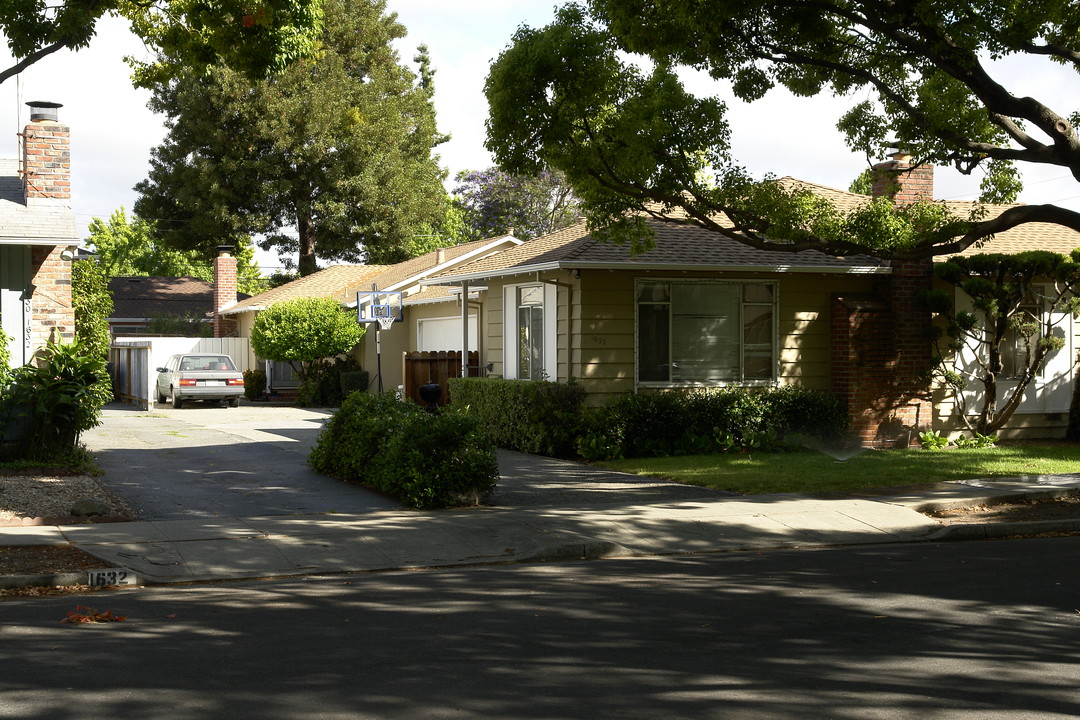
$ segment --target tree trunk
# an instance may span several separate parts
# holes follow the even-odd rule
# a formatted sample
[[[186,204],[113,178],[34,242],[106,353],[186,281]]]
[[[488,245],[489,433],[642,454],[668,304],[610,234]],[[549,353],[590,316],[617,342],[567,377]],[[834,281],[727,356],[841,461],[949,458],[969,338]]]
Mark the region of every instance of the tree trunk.
[[[1080,366],[1078,366],[1077,371],[1074,377],[1074,386],[1069,413],[1069,420],[1066,432],[1065,438],[1070,441],[1075,442],[1080,441]]]
[[[310,199],[296,200],[296,214],[299,243],[299,249],[298,268],[300,276],[303,277],[317,272],[315,227],[311,214],[312,203]]]

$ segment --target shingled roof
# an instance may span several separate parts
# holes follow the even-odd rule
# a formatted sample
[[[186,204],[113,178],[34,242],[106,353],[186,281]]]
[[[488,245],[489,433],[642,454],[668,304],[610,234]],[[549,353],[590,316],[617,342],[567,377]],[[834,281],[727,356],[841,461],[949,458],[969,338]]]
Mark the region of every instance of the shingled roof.
[[[838,273],[888,273],[888,262],[868,255],[837,257],[814,251],[791,253],[756,249],[695,225],[646,218],[655,235],[655,248],[633,256],[628,245],[603,242],[590,235],[582,218],[568,227],[525,243],[519,247],[438,274],[424,281],[425,285],[448,284],[557,269],[719,270]],[[1080,245],[1080,234],[1062,226],[1045,223],[1030,223],[997,235],[979,247],[969,247],[962,254],[967,255],[992,252],[1009,253],[1035,249],[1043,249],[1066,254]],[[841,211],[850,211],[870,200],[867,196],[787,177],[776,181],[788,187],[805,188],[829,200]],[[950,201],[945,204],[959,217],[967,217],[977,203]],[[992,217],[1013,205],[983,205]]]
[[[18,160],[5,159],[0,161],[0,243],[63,245],[78,245],[74,213],[69,204],[45,204],[28,206],[24,199],[22,179],[19,174]]]
[[[114,277],[109,280],[108,287],[113,296],[114,308],[112,315],[113,319],[145,319],[164,316],[189,317],[203,317],[213,312],[214,304],[214,287],[212,282],[193,277],[156,277],[135,276],[131,277]],[[247,294],[237,293],[237,299],[249,298]]]
[[[1006,254],[1039,249],[1068,255],[1073,249],[1080,247],[1080,233],[1064,226],[1050,223],[1026,223],[1021,226],[997,234],[980,246],[970,246],[958,255],[970,255],[990,253],[1002,253]],[[841,211],[850,211],[869,201],[870,197],[785,176],[777,181],[787,187],[801,187],[829,200]],[[940,201],[958,218],[968,218],[977,207],[985,212],[985,217],[992,218],[1013,207],[1022,207],[1023,203],[1005,204],[985,204],[972,201]]]
[[[355,295],[355,291],[370,282],[370,279],[390,267],[383,265],[335,265],[297,279],[242,301],[222,311],[222,315],[231,315],[246,312],[262,310],[275,303],[302,298],[332,298],[344,304]]]

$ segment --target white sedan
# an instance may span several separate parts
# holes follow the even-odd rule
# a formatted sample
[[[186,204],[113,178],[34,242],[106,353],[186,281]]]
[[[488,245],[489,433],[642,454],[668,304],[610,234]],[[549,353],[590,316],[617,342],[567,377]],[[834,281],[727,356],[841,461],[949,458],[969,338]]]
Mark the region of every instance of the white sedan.
[[[163,403],[170,399],[174,408],[180,408],[185,400],[226,401],[233,407],[239,406],[239,399],[244,393],[243,375],[238,371],[232,359],[228,355],[212,354],[181,354],[172,356],[164,367],[157,368],[157,392],[158,402]]]

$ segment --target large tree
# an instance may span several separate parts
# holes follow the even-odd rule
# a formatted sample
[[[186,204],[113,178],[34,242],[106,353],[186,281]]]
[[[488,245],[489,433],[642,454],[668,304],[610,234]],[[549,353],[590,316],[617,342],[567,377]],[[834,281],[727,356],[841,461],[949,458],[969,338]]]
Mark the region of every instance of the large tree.
[[[113,212],[106,222],[94,216],[88,227],[89,235],[85,241],[94,253],[93,263],[100,267],[106,277],[133,276],[193,277],[210,281],[214,279],[213,265],[196,252],[179,250],[164,244],[157,236],[154,224],[137,216],[130,219],[122,208]],[[254,259],[254,248],[250,238],[241,237],[233,252],[237,262],[237,281],[239,291],[250,294],[256,294],[267,289],[270,283],[262,277]]]
[[[437,135],[428,68],[422,81],[400,61],[391,44],[406,31],[385,9],[384,0],[327,0],[322,44],[316,57],[295,62],[276,76],[254,83],[227,69],[214,69],[206,79],[187,74],[156,91],[150,107],[167,115],[168,137],[153,153],[149,178],[138,184],[137,214],[156,219],[164,238],[175,247],[209,253],[216,244],[239,235],[261,235],[260,245],[284,255],[296,254],[302,276],[317,270],[316,259],[384,262],[405,259],[408,242],[418,225],[439,223],[444,213],[443,174],[432,151]]]
[[[482,171],[462,171],[455,177],[457,184],[452,192],[456,204],[462,212],[466,235],[471,239],[487,238],[512,231],[515,236],[522,239],[530,239],[569,225],[577,216],[577,202],[562,173],[546,170],[534,175],[519,175],[490,168]]]
[[[136,71],[136,83],[147,86],[173,76],[183,67],[200,73],[210,66],[226,65],[253,77],[261,77],[279,70],[291,61],[312,51],[318,38],[322,0],[260,0],[257,4],[246,0],[61,0],[52,4],[39,0],[5,0],[0,5],[0,29],[15,60],[11,66],[0,69],[0,83],[60,49],[80,50],[92,41],[98,20],[107,15],[122,17],[129,21],[132,29],[151,49],[161,53],[159,62],[147,63],[131,61]]]
[[[840,255],[872,250],[885,257],[924,257],[961,250],[994,234],[1030,222],[1050,222],[1080,230],[1080,213],[1053,205],[1015,206],[996,216],[975,214],[958,220],[933,204],[905,209],[875,201],[853,217],[842,216],[808,193],[785,190],[776,183],[754,181],[730,153],[730,134],[722,99],[691,95],[679,80],[681,66],[703,70],[726,84],[741,100],[756,101],[778,84],[805,98],[832,92],[852,99],[838,125],[851,147],[876,158],[890,141],[911,153],[918,162],[952,165],[963,173],[984,172],[983,200],[1013,200],[1020,187],[1017,164],[1057,165],[1080,180],[1080,143],[1074,127],[1078,117],[1063,95],[1039,99],[1010,92],[1002,78],[1001,60],[1022,60],[1034,76],[1041,64],[1054,63],[1074,71],[1080,68],[1080,14],[1064,0],[1022,3],[1011,0],[977,0],[955,3],[866,0],[588,0],[585,6],[567,5],[546,29],[521,28],[493,66],[485,87],[491,108],[488,145],[504,170],[529,173],[549,166],[565,172],[593,226],[612,237],[650,243],[649,230],[626,211],[644,212],[676,220],[682,217],[753,247],[789,251],[813,248]],[[794,118],[777,118],[777,132],[792,132]],[[730,226],[716,221],[721,211],[733,222]]]

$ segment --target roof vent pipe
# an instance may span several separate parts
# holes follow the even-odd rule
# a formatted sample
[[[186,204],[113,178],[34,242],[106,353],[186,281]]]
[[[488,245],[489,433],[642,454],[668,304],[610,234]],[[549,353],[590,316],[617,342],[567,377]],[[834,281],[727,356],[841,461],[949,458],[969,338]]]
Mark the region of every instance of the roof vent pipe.
[[[30,122],[49,121],[58,121],[58,115],[57,110],[64,106],[59,103],[43,101],[30,101],[25,104],[30,107]]]

